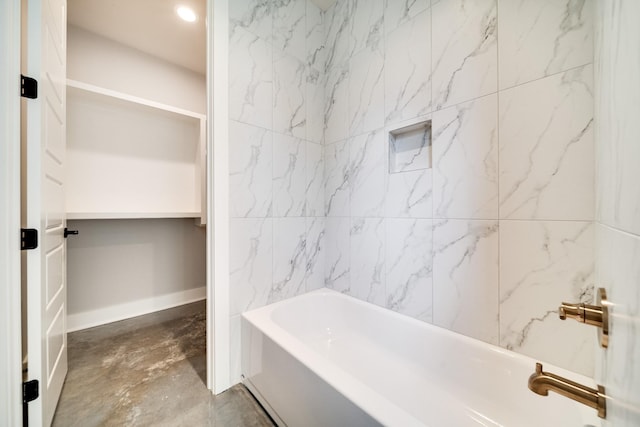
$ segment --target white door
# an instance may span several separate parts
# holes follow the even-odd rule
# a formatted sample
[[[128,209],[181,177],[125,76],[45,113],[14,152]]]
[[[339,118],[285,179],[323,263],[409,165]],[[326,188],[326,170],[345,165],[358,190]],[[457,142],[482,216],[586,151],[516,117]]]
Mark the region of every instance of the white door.
[[[40,397],[29,404],[29,419],[32,426],[50,426],[67,371],[66,306],[66,247],[63,233],[66,225],[64,199],[64,171],[66,122],[66,0],[28,0],[27,49],[27,75],[38,80],[38,98],[27,100],[27,132],[26,175],[27,223],[29,228],[36,228],[39,233],[38,249],[27,252],[28,349],[28,377],[39,381]]]

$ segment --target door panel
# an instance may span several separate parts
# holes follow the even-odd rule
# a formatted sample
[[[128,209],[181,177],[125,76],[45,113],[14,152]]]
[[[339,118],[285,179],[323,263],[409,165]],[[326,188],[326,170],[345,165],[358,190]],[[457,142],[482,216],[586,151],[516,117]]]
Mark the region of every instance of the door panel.
[[[61,110],[61,105],[55,100],[47,99],[47,107],[45,111],[45,123],[51,132],[45,135],[45,146],[51,158],[59,163],[62,163],[64,156],[65,143],[64,138],[64,123],[62,118],[58,116],[57,111]]]
[[[64,289],[64,268],[62,268],[62,264],[64,261],[63,246],[59,246],[45,256],[47,257],[46,263],[47,275],[46,274],[47,289],[45,301],[46,305],[54,304],[54,301]]]
[[[39,230],[39,248],[27,253],[28,347],[28,378],[40,380],[40,397],[29,404],[29,422],[35,426],[51,424],[67,371],[66,306],[66,249],[63,231],[66,224],[64,204],[66,121],[66,0],[28,0],[28,26],[27,35],[28,75],[38,80],[38,98],[27,102],[27,145],[26,204],[28,226]]]
[[[47,385],[54,381],[57,373],[57,367],[64,355],[66,338],[65,337],[64,321],[65,311],[62,305],[51,323],[50,327],[46,334],[47,360]]]
[[[64,99],[63,94],[66,89],[66,82],[57,78],[64,73],[64,65],[62,61],[59,42],[54,39],[55,35],[51,34],[50,27],[46,34],[44,49],[43,54],[44,54],[43,63],[47,70],[45,75],[51,87],[53,96],[50,100],[58,105],[62,105]]]
[[[62,226],[64,219],[64,200],[60,198],[64,195],[62,183],[54,177],[47,174],[45,178],[44,187],[44,207],[46,214],[45,226],[48,231]],[[51,170],[55,171],[56,167],[45,164],[45,168]]]
[[[56,0],[48,0],[47,3],[48,11],[50,14],[51,22],[50,20],[52,26],[55,30],[55,34],[59,35],[58,42],[61,48],[60,50],[66,52],[66,0],[61,8],[60,1]]]

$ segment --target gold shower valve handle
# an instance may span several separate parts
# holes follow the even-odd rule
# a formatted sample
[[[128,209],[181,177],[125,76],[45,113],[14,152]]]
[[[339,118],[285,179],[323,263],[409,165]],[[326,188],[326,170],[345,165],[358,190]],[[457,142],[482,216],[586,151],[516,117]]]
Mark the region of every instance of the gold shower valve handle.
[[[575,320],[581,321],[582,316],[581,315],[581,307],[585,304],[574,304],[563,302],[559,308],[559,316],[561,320],[565,320],[567,317],[577,319]]]
[[[567,317],[572,318],[580,322],[600,327],[602,326],[603,308],[599,306],[590,305],[582,303],[576,304],[572,304],[563,302],[559,309],[559,315],[560,319],[565,320]]]
[[[562,302],[559,308],[559,319],[564,320],[567,318],[573,318],[579,322],[595,326],[599,328],[599,336],[601,347],[608,347],[608,323],[609,319],[607,302],[606,297],[606,292],[603,288],[599,288],[597,294],[596,301],[596,305],[591,305],[583,303],[570,303]]]

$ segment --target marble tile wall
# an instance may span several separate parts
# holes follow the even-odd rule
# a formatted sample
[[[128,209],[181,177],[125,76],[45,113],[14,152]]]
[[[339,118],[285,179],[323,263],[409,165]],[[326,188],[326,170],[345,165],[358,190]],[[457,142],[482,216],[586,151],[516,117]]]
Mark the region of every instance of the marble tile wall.
[[[640,81],[640,30],[636,22],[640,12],[640,3],[616,0],[608,2],[598,2],[596,8],[595,77],[596,89],[595,100],[597,172],[596,276],[598,285],[606,289],[611,305],[610,343],[607,349],[596,348],[596,380],[603,385],[609,398],[607,404],[607,419],[602,425],[628,427],[640,425],[640,191],[637,163],[640,158],[640,123],[638,119],[640,112]]]
[[[557,305],[562,301],[590,301],[594,287],[595,186],[593,127],[593,1],[555,0],[415,0],[340,0],[323,15],[325,47],[320,75],[326,78],[324,106],[324,285],[424,321],[588,375],[593,374],[593,336],[589,328],[557,320]],[[388,131],[423,120],[432,120],[432,167],[390,174]]]
[[[324,192],[324,113],[325,59],[323,14],[310,0],[234,0],[229,2],[230,43],[229,68],[230,83],[229,90],[230,252],[231,376],[233,382],[240,381],[240,314],[245,311],[300,294],[324,286],[325,211]]]
[[[230,53],[231,329],[239,331],[239,315],[244,311],[325,286],[436,325],[589,375],[593,373],[592,330],[556,320],[559,301],[590,301],[594,287],[594,228],[593,0],[438,0],[340,0],[324,13],[308,0],[235,0],[230,3]],[[432,121],[431,166],[395,173],[389,171],[389,131],[424,120]],[[239,342],[232,342],[232,379],[237,380]],[[565,345],[568,351],[558,352],[553,345]]]

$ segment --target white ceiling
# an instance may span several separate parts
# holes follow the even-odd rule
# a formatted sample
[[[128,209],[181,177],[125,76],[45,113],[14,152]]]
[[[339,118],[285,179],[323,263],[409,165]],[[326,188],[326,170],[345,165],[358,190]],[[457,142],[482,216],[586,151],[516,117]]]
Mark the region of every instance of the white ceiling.
[[[205,24],[206,0],[68,0],[68,23],[181,66],[201,74],[206,74],[206,29]],[[193,23],[187,23],[178,17],[174,10],[180,5],[190,6],[196,13],[199,19]],[[332,6],[336,0],[311,0],[324,11]]]
[[[206,0],[68,0],[68,23],[163,59],[202,74],[206,74],[206,32],[205,28]],[[193,23],[185,22],[178,17],[174,10],[180,5],[190,6],[196,13],[199,19]]]

